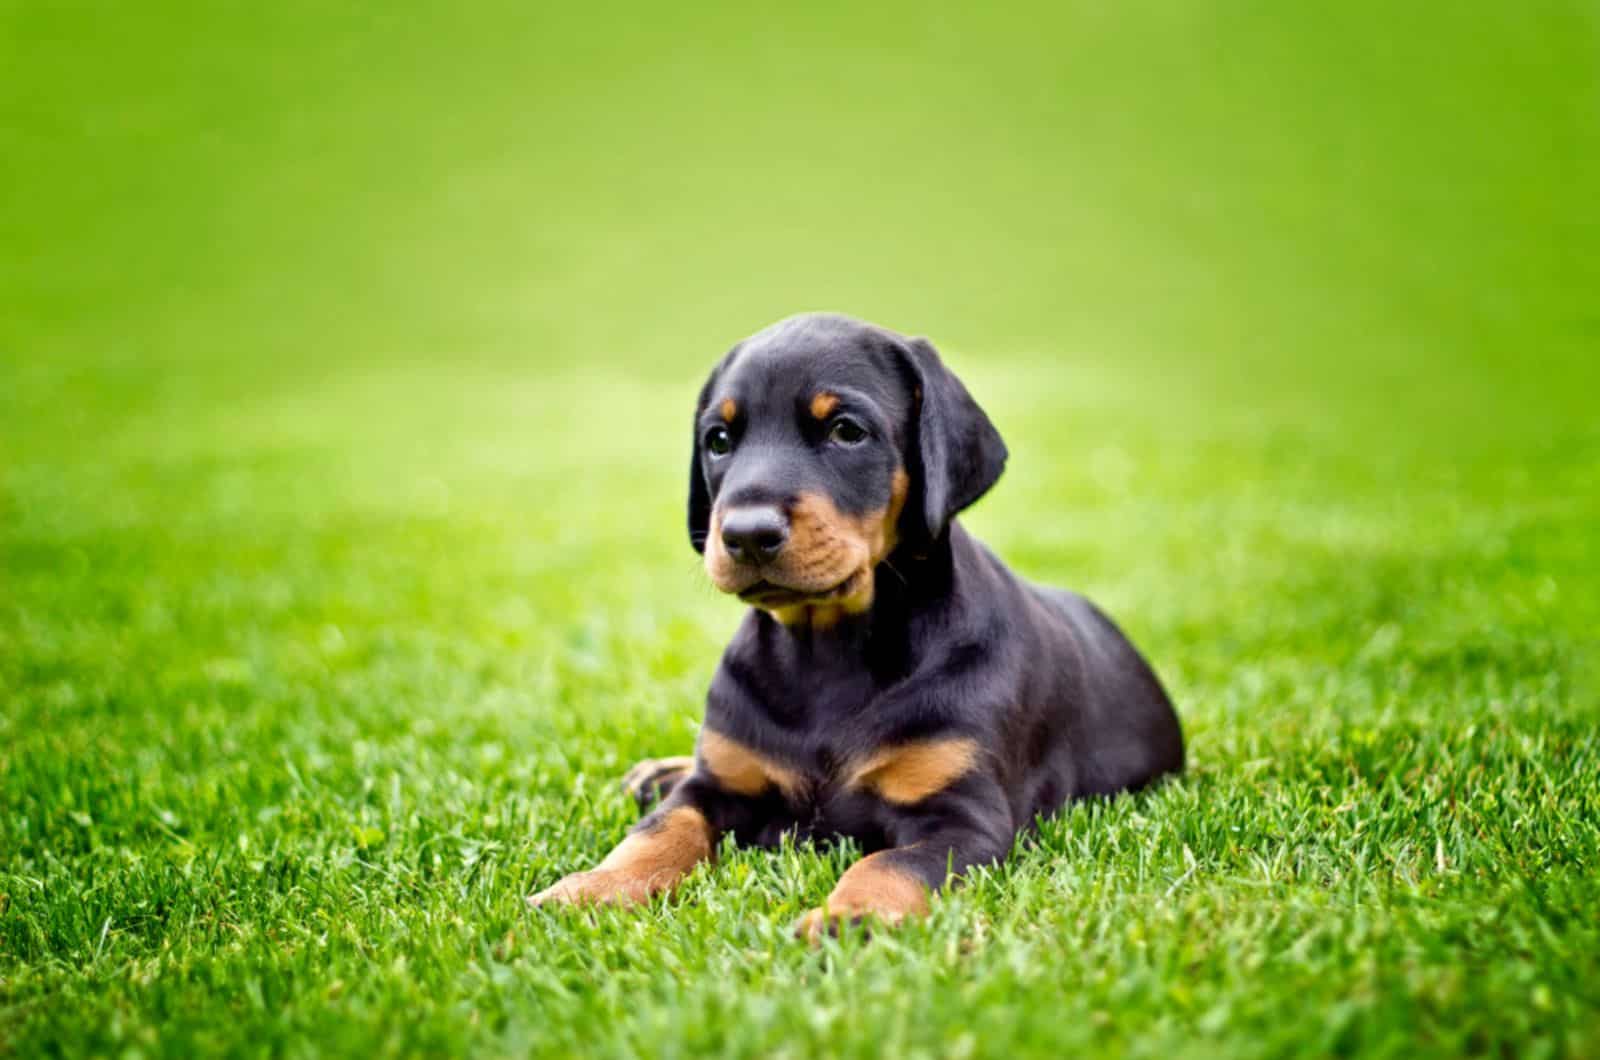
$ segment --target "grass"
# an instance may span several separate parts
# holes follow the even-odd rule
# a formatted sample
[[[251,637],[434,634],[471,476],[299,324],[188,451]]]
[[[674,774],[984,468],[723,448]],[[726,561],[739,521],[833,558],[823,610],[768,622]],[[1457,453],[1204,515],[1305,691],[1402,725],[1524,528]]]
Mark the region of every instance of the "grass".
[[[1366,2],[1319,9],[1141,3],[938,17],[911,9],[537,13],[518,5],[414,5],[377,15],[314,4],[104,7],[0,4],[0,413],[0,1055],[358,1054],[1271,1056],[1600,1053],[1600,733],[1593,653],[1600,634],[1600,315],[1600,118],[1594,12],[1582,4],[1460,5],[1450,16]],[[1025,574],[1087,591],[1122,621],[1168,681],[1187,725],[1193,769],[1151,794],[1072,809],[905,931],[802,949],[787,928],[830,889],[848,854],[735,850],[643,913],[531,914],[522,896],[607,850],[634,817],[614,782],[636,757],[685,751],[716,656],[739,614],[705,585],[680,528],[688,407],[706,366],[730,340],[785,312],[825,306],[933,336],[1003,429],[1015,460],[968,524]]]

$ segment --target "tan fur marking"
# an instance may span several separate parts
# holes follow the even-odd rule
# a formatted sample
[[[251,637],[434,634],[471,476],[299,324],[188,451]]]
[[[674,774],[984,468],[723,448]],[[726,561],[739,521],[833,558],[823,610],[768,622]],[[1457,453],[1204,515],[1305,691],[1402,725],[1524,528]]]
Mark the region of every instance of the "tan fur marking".
[[[877,915],[893,923],[907,915],[920,915],[928,910],[927,890],[918,878],[886,859],[887,851],[880,851],[861,860],[846,871],[827,899],[827,908],[835,915]]]
[[[854,596],[837,603],[809,604],[798,604],[793,606],[772,608],[769,612],[782,624],[789,627],[808,627],[816,631],[825,631],[834,627],[847,616],[862,613],[870,606],[870,596],[864,599],[859,596]]]
[[[734,793],[749,796],[758,795],[775,786],[786,795],[792,796],[800,791],[803,781],[798,773],[774,762],[767,757],[710,729],[703,729],[699,745],[700,757],[706,768],[721,786]]]
[[[882,521],[883,529],[883,539],[880,544],[881,555],[877,556],[879,561],[886,557],[898,545],[898,524],[909,492],[910,480],[907,471],[902,467],[895,470],[891,486],[891,499]]]
[[[790,541],[777,562],[760,576],[800,592],[829,593],[827,597],[766,608],[784,625],[827,629],[847,615],[862,613],[873,604],[876,568],[897,546],[897,525],[910,488],[909,474],[901,467],[893,475],[889,503],[883,508],[856,515],[844,514],[826,495],[808,494],[801,496],[790,512]],[[757,577],[731,558],[720,541],[721,511],[713,511],[705,551],[705,567],[713,583],[724,592],[738,592]]]
[[[836,410],[840,402],[838,395],[827,392],[819,392],[812,398],[809,407],[812,416],[818,420],[825,420]]]
[[[719,410],[722,418],[726,423],[731,423],[736,418],[737,412],[737,403],[731,398],[726,398],[721,402]]]
[[[814,943],[840,923],[870,918],[875,919],[887,926],[894,926],[909,916],[925,915],[929,908],[927,888],[917,877],[894,864],[887,856],[892,851],[880,851],[861,860],[845,872],[823,906],[806,914],[796,926],[796,934]]]
[[[704,816],[691,806],[680,806],[666,812],[651,829],[631,833],[592,870],[570,874],[551,887],[529,898],[530,904],[635,904],[673,887],[698,864],[713,857],[712,830]]]
[[[891,803],[907,805],[919,802],[945,789],[975,766],[980,756],[977,741],[965,737],[925,741],[883,749],[867,757],[852,768],[847,777],[847,787],[866,787]]]

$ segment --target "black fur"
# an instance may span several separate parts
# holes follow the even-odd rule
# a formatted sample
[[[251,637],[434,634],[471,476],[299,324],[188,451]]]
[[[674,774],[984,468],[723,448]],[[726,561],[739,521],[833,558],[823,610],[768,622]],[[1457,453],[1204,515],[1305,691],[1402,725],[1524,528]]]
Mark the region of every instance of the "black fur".
[[[722,789],[705,769],[696,769],[672,789],[667,805],[695,805],[719,832],[733,832],[741,843],[774,844],[785,832],[818,838],[849,836],[869,851],[896,848],[895,861],[933,888],[953,872],[1004,857],[1018,832],[1071,799],[1137,789],[1184,766],[1179,720],[1151,668],[1109,619],[1079,595],[1026,583],[963,529],[954,516],[986,492],[1000,476],[1008,453],[996,429],[929,344],[843,317],[810,315],[784,321],[736,346],[714,369],[696,408],[688,513],[691,542],[702,550],[715,504],[789,504],[802,492],[823,492],[845,513],[871,512],[885,507],[896,467],[910,473],[910,492],[900,520],[900,546],[877,568],[871,609],[825,629],[786,625],[753,608],[729,644],[709,689],[705,725],[806,779],[804,794],[743,796]],[[921,802],[901,806],[842,784],[844,766],[877,749],[950,736],[973,738],[982,750],[977,767]],[[826,445],[806,404],[819,389],[840,395],[842,409],[872,430],[871,442],[843,453]],[[732,453],[713,461],[704,450],[705,433],[723,423],[715,403],[725,394],[737,400]]]

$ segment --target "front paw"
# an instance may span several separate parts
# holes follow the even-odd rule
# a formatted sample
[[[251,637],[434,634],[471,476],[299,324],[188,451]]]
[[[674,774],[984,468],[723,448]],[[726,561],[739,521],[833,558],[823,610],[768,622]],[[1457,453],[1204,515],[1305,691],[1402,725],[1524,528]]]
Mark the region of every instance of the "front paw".
[[[837,935],[842,925],[873,921],[885,927],[893,927],[910,916],[919,916],[928,912],[927,889],[918,877],[895,864],[896,851],[880,851],[855,864],[842,877],[822,907],[807,913],[796,925],[795,934],[815,945],[826,934]]]
[[[825,936],[837,936],[843,924],[859,922],[854,918],[842,918],[830,914],[824,906],[806,912],[796,923],[793,929],[793,936],[804,941],[813,946],[817,946]]]
[[[646,902],[653,893],[648,879],[616,870],[598,869],[570,874],[550,887],[529,897],[526,902],[531,906],[614,905],[630,905]]]
[[[861,931],[864,935],[870,935],[874,929],[892,928],[906,917],[903,911],[889,909],[853,911],[831,911],[826,907],[818,907],[807,912],[796,923],[793,930],[794,937],[805,941],[812,946],[819,945],[824,936],[838,937],[845,928]]]

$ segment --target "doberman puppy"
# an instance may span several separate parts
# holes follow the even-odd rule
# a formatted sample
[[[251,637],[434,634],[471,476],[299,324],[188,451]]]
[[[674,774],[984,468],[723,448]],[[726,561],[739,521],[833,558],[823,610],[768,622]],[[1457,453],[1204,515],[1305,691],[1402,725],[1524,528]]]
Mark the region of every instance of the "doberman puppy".
[[[643,806],[657,805],[596,868],[564,877],[530,903],[634,903],[670,888],[732,833],[741,844],[776,845],[784,833],[819,839],[848,836],[869,852],[795,929],[809,939],[869,917],[890,924],[927,910],[929,892],[963,870],[1004,858],[1019,831],[1073,799],[1137,789],[1184,766],[1183,740],[1175,710],[1149,666],[1112,622],[1078,594],[1025,583],[954,520],[995,484],[1008,452],[992,423],[928,342],[837,315],[803,315],[779,322],[735,346],[717,365],[698,396],[689,480],[688,528],[715,587],[752,605],[713,676],[695,756],[642,762],[626,781]]]

